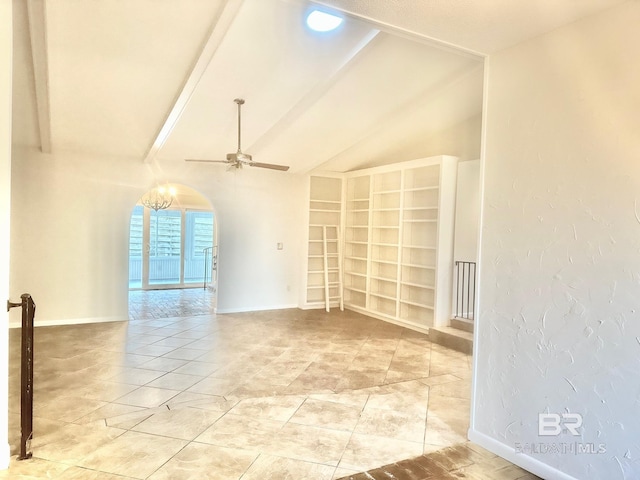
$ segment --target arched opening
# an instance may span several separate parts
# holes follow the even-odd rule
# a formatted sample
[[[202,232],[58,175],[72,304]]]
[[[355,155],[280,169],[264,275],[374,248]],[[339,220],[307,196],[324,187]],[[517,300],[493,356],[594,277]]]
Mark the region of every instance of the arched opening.
[[[181,184],[168,184],[163,187],[172,192],[170,205],[155,209],[144,205],[144,199],[155,193],[155,188],[145,193],[132,209],[129,233],[129,273],[128,277],[129,297],[129,319],[158,318],[214,313],[217,288],[217,240],[216,215],[210,202],[196,190]]]

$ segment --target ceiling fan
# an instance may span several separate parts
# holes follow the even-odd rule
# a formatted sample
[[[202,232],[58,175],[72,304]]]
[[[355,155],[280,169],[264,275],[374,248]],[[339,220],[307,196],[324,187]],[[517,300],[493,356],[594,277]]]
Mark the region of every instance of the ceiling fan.
[[[245,164],[249,166],[283,171],[287,171],[290,167],[286,166],[266,163],[254,162],[251,155],[243,153],[241,149],[241,106],[245,103],[244,99],[237,98],[233,101],[238,105],[238,148],[236,153],[228,153],[225,160],[188,159],[184,160],[188,162],[223,163],[227,164],[238,169],[242,168]]]

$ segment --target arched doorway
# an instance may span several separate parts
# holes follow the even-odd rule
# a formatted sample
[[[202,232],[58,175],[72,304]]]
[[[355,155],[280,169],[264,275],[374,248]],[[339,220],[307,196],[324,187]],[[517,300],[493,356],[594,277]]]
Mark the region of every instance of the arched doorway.
[[[214,313],[217,288],[217,233],[215,212],[211,204],[202,194],[187,186],[178,184],[168,184],[162,187],[173,192],[171,206],[155,210],[143,205],[143,201],[154,189],[144,194],[133,208],[130,219],[129,244],[129,319],[157,318]]]

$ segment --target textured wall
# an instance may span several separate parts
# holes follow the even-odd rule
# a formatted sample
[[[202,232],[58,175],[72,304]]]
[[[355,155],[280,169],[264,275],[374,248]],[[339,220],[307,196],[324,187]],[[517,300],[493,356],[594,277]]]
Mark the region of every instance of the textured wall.
[[[640,65],[637,47],[640,43],[640,2],[629,2],[617,8],[581,21],[490,57],[487,109],[479,333],[477,345],[476,381],[473,438],[502,444],[503,454],[528,444],[542,444],[563,449],[576,442],[606,453],[530,453],[534,459],[578,479],[640,479],[640,200]],[[584,422],[577,437],[565,431],[558,436],[538,436],[538,413],[581,413]]]

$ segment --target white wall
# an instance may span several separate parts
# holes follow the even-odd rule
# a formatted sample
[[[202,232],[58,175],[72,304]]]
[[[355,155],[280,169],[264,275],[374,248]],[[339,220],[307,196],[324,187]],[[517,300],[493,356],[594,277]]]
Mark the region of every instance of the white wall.
[[[304,176],[259,169],[245,169],[237,172],[222,173],[222,183],[211,188],[206,181],[202,182],[202,191],[211,196],[218,217],[219,261],[219,275],[218,312],[227,312],[297,307],[300,271],[303,267],[301,248],[306,229],[303,217],[309,201],[305,196]],[[204,172],[221,167],[207,166]],[[283,243],[283,250],[277,250],[277,243]]]
[[[0,295],[4,303],[9,294],[9,281],[10,237],[9,227],[10,221],[11,157],[11,137],[12,71],[12,2],[0,2],[0,222],[2,226],[0,230]],[[10,453],[8,438],[8,330],[6,326],[9,316],[2,308],[0,331],[0,373],[0,470],[8,468]],[[13,301],[20,301],[16,297]]]
[[[349,163],[348,170],[351,171],[421,158],[443,155],[455,156],[461,161],[474,160],[480,157],[482,119],[480,114],[430,135],[425,135],[416,142],[389,145],[383,144],[383,139],[379,140],[381,154],[374,158],[368,158],[362,161]],[[329,169],[327,170],[344,171],[343,165],[338,165],[332,160],[320,166],[318,170]]]
[[[13,296],[27,290],[38,304],[36,324],[91,321],[127,320],[129,218],[136,201],[155,181],[180,183],[196,189],[211,201],[217,215],[220,252],[218,310],[223,312],[296,306],[300,240],[304,230],[300,219],[305,206],[299,177],[255,168],[230,173],[220,166],[188,166],[181,162],[170,165],[146,165],[137,159],[83,157],[72,154],[45,155],[31,151],[14,151],[13,174],[11,289]],[[276,251],[277,242],[285,243],[284,251]]]
[[[451,127],[440,131],[423,139],[423,143],[421,151],[421,156],[431,156],[444,154],[458,157],[461,162],[478,159],[480,155],[481,134],[482,120],[481,115],[477,115]]]
[[[640,301],[640,63],[637,50],[640,43],[640,2],[631,1],[597,16],[583,20],[490,57],[489,61],[481,264],[480,311],[475,347],[475,382],[471,439],[529,468],[545,478],[610,479],[640,479]],[[538,413],[578,413],[584,417],[580,437],[574,437],[566,431],[557,437],[538,436]],[[574,443],[604,445],[605,454],[540,453],[514,455],[517,444],[570,445]]]
[[[458,163],[458,169],[456,195],[455,230],[454,243],[454,260],[473,262],[477,261],[478,231],[480,216],[480,160],[472,160]]]
[[[453,258],[455,262],[477,262],[480,214],[480,160],[473,160],[458,163],[458,172],[457,176]],[[474,271],[470,266],[457,266],[454,262],[452,278],[453,282],[451,301],[451,310],[454,315],[459,315],[472,319],[473,313],[471,308],[474,302],[474,295],[470,293],[475,292],[476,282],[470,280],[470,275],[475,273],[477,277],[477,267]]]

